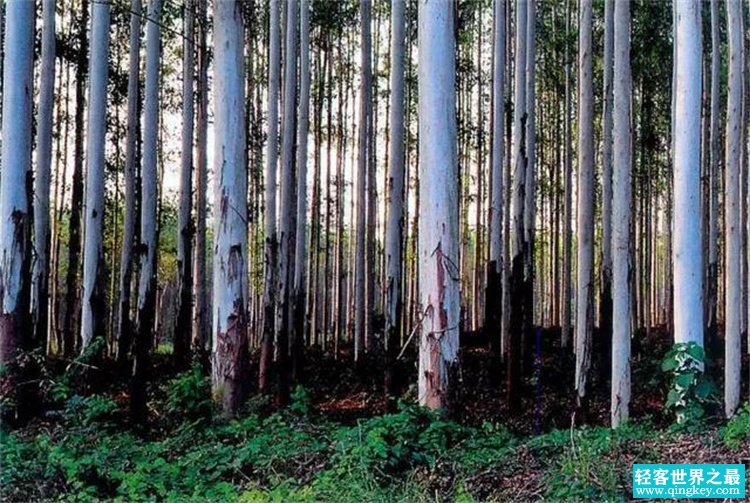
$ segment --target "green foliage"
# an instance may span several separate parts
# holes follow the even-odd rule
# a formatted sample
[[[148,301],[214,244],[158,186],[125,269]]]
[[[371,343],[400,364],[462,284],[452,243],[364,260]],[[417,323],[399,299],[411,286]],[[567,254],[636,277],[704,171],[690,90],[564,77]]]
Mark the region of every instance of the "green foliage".
[[[602,427],[594,428],[584,428],[573,431],[559,430],[532,440],[529,445],[534,444],[544,452],[549,454],[537,459],[551,460],[544,483],[545,491],[545,498],[551,501],[616,501],[622,499],[623,488],[629,479],[630,473],[618,468],[618,461],[633,442],[646,440],[654,436],[653,430],[644,425],[628,424],[614,430]],[[640,449],[638,453],[638,462],[649,462],[650,456],[656,456]]]
[[[117,405],[111,398],[98,395],[84,397],[77,395],[73,395],[67,402],[63,414],[68,423],[77,426],[89,427],[95,424],[106,424],[112,421],[114,414],[118,409]]]
[[[750,442],[750,402],[747,402],[735,415],[720,431],[720,438],[725,445],[732,450],[736,450]]]
[[[707,374],[703,371],[705,362],[705,353],[702,347],[694,342],[687,343],[676,343],[668,352],[662,362],[661,369],[670,375],[670,387],[665,404],[665,408],[675,412],[677,425],[692,430],[700,428],[706,411],[705,407],[715,393],[715,387]]]
[[[308,392],[302,386],[297,385],[291,395],[292,402],[290,406],[290,410],[305,418],[309,417],[312,405],[312,402]]]
[[[189,420],[210,419],[213,408],[213,402],[211,398],[210,380],[203,374],[199,366],[195,366],[189,371],[181,374],[168,382],[166,388],[166,410],[169,415],[176,418],[185,418]]]

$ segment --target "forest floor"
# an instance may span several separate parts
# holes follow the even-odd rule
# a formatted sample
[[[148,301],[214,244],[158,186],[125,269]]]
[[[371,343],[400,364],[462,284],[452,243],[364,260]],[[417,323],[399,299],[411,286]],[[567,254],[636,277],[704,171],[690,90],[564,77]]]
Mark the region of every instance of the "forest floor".
[[[728,424],[722,420],[718,399],[699,430],[677,430],[662,409],[668,383],[659,365],[670,344],[666,334],[659,330],[635,338],[643,343],[633,347],[633,389],[630,424],[613,431],[609,427],[609,385],[600,346],[595,344],[587,425],[573,424],[573,355],[559,347],[559,331],[543,331],[525,361],[526,376],[520,410],[512,414],[505,403],[503,387],[490,373],[489,355],[481,336],[468,335],[462,340],[461,405],[449,419],[414,406],[414,386],[405,387],[397,412],[387,413],[382,391],[382,372],[374,359],[355,369],[345,349],[339,360],[314,348],[306,352],[304,385],[295,389],[291,406],[279,412],[267,398],[254,395],[238,418],[228,422],[215,415],[208,382],[197,369],[177,375],[167,354],[156,353],[154,375],[160,379],[150,387],[149,431],[134,432],[127,419],[128,402],[127,383],[110,365],[88,366],[55,362],[45,364],[41,415],[21,428],[0,428],[0,498],[4,501],[88,501],[116,499],[122,501],[537,501],[617,501],[631,499],[632,463],[750,463],[750,404]],[[415,382],[415,367],[400,368],[404,383]],[[720,362],[709,362],[708,368],[720,387]],[[404,361],[416,361],[409,353]]]

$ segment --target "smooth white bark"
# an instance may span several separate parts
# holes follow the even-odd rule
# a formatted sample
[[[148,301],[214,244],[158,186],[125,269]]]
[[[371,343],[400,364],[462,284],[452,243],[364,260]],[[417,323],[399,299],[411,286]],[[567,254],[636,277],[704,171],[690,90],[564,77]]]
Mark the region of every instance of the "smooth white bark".
[[[613,317],[612,353],[611,416],[612,427],[617,427],[628,420],[631,389],[630,355],[631,321],[631,296],[629,252],[631,239],[630,230],[631,210],[631,110],[632,80],[630,60],[630,0],[615,0],[614,29],[614,81],[613,152],[614,156],[613,171]]]
[[[496,272],[502,272],[502,262],[503,240],[502,234],[504,197],[503,196],[503,174],[505,142],[505,97],[504,90],[505,86],[506,46],[506,23],[505,0],[495,0],[494,11],[494,39],[493,46],[495,61],[493,71],[493,103],[492,170],[491,203],[489,215],[489,261],[495,263]],[[495,309],[492,305],[487,307]]]
[[[724,392],[725,412],[727,417],[733,416],[739,404],[740,393],[741,344],[740,340],[742,300],[741,271],[741,209],[740,168],[742,151],[741,140],[742,78],[743,61],[742,40],[742,14],[740,2],[726,1],[728,30],[729,58],[728,76],[725,178],[725,344],[725,388]]]
[[[103,315],[104,299],[100,296],[104,293],[98,290],[97,285],[103,272],[103,254],[102,249],[103,233],[105,177],[105,152],[108,64],[110,9],[109,3],[91,3],[92,21],[91,47],[89,67],[89,95],[88,106],[86,193],[84,254],[83,259],[83,290],[81,328],[81,348],[82,352],[96,335],[102,335],[94,332],[103,328],[96,318]]]
[[[594,138],[593,123],[594,119],[593,98],[592,51],[592,0],[579,0],[579,47],[578,74],[579,86],[578,169],[577,228],[578,238],[577,261],[577,282],[575,336],[575,352],[576,356],[575,377],[575,385],[579,402],[586,394],[586,387],[591,355],[591,340],[594,322],[593,318],[594,290],[593,271],[594,245]]]
[[[220,397],[225,414],[234,413],[241,402],[246,388],[247,328],[246,304],[247,294],[247,175],[245,167],[244,72],[243,30],[242,11],[238,3],[231,1],[215,1],[214,6],[214,143],[215,147],[213,163],[214,189],[213,307],[212,348],[212,379],[214,394]]]
[[[420,185],[418,258],[419,262],[421,310],[423,314],[420,331],[418,385],[419,403],[434,409],[449,405],[450,375],[458,363],[460,299],[458,268],[459,261],[458,218],[458,181],[456,143],[454,4],[448,0],[420,0],[418,11],[419,80],[419,181]]]
[[[533,254],[533,245],[535,225],[535,209],[536,180],[535,176],[536,154],[536,115],[535,111],[536,103],[535,85],[536,77],[536,25],[537,17],[536,0],[527,0],[528,5],[527,20],[527,54],[525,62],[526,82],[526,100],[525,109],[526,115],[525,146],[526,162],[525,173],[526,177],[524,191],[524,239],[526,243],[525,274],[531,288],[534,261]],[[529,311],[526,315],[530,323],[533,322],[533,313]]]
[[[46,309],[47,305],[49,265],[49,241],[51,166],[55,65],[55,0],[43,0],[42,5],[43,24],[42,29],[42,55],[40,75],[39,104],[37,123],[37,135],[36,170],[34,178],[34,246],[35,256],[33,264],[33,280],[31,306],[36,338],[44,338],[48,335],[37,331],[48,328],[39,325],[47,318]]]
[[[144,313],[149,302],[155,302],[155,294],[152,290],[155,283],[153,279],[156,273],[157,189],[158,184],[157,171],[157,160],[159,121],[158,100],[160,53],[160,29],[158,23],[161,17],[162,0],[151,0],[148,9],[148,19],[146,23],[146,70],[144,92],[144,107],[142,137],[141,197],[140,264],[140,273],[138,295],[138,309],[139,317]],[[139,331],[151,330],[151,327],[142,327],[143,323],[149,323],[153,320],[138,319]]]
[[[22,341],[23,297],[27,272],[24,268],[30,253],[27,238],[31,223],[29,219],[30,202],[26,188],[31,169],[32,93],[33,38],[34,3],[27,0],[8,0],[6,4],[5,49],[3,69],[2,126],[2,145],[0,181],[0,299],[0,363],[7,364],[15,361],[16,352]]]
[[[695,342],[703,346],[703,279],[702,256],[702,227],[695,224],[701,220],[701,113],[702,85],[701,6],[699,0],[682,0],[675,3],[677,30],[676,87],[674,146],[674,179],[673,256],[674,302],[679,308],[674,310],[674,332],[675,342]]]
[[[297,57],[297,0],[288,0],[286,11],[286,41],[285,39],[283,119],[280,191],[279,259],[278,293],[279,297],[279,308],[277,312],[277,330],[284,331],[287,338],[291,320],[291,292],[294,280],[295,234],[294,216],[296,212],[296,183],[294,175],[294,159],[296,94]],[[279,351],[285,350],[279,346]]]
[[[296,234],[295,250],[294,285],[295,296],[303,295],[305,291],[307,258],[307,155],[308,149],[310,90],[310,39],[309,35],[310,19],[310,13],[309,0],[300,0],[300,85],[299,108],[299,121],[297,131],[297,169]]]

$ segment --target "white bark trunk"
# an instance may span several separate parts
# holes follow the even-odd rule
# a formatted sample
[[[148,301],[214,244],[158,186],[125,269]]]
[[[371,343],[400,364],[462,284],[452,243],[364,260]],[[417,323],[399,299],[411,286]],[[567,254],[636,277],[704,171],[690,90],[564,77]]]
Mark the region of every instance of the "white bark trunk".
[[[680,308],[674,310],[674,332],[675,342],[693,342],[703,345],[703,279],[702,256],[702,228],[695,224],[701,220],[701,116],[702,84],[701,6],[699,0],[682,0],[675,3],[677,40],[676,77],[676,100],[674,140],[674,204],[673,251],[674,303]]]
[[[139,331],[151,330],[151,327],[142,327],[143,323],[150,323],[154,320],[145,320],[141,317],[149,302],[155,305],[156,299],[154,290],[156,270],[157,190],[158,186],[157,171],[157,162],[159,122],[158,99],[160,56],[160,29],[158,23],[161,17],[162,0],[151,0],[148,9],[148,19],[146,23],[146,71],[144,93],[144,106],[142,140],[141,192],[140,271],[138,298]]]
[[[214,4],[214,104],[215,108],[214,167],[214,235],[213,280],[212,379],[214,395],[220,397],[225,415],[235,413],[245,397],[247,386],[247,318],[246,314],[247,282],[246,250],[247,246],[247,175],[245,167],[244,77],[243,30],[241,2],[217,0]]]
[[[594,283],[593,279],[594,237],[594,133],[593,129],[594,113],[593,107],[592,40],[592,0],[579,0],[579,66],[578,70],[579,86],[578,105],[579,109],[578,146],[579,156],[578,179],[577,218],[578,246],[577,255],[577,282],[575,335],[575,352],[576,356],[575,379],[578,403],[581,405],[586,394],[586,388],[591,356],[591,340],[594,322]]]
[[[630,354],[631,320],[630,264],[629,257],[630,244],[631,166],[631,107],[632,81],[630,61],[630,0],[615,0],[614,29],[614,81],[613,152],[614,156],[613,175],[613,318],[612,351],[611,418],[612,427],[617,427],[628,420],[631,389]]]
[[[103,239],[104,199],[105,183],[105,153],[109,36],[110,20],[110,5],[106,3],[92,3],[92,28],[89,72],[90,76],[87,140],[87,169],[84,254],[83,261],[83,290],[81,328],[81,350],[82,352],[96,335],[105,335],[99,332],[104,328],[101,318],[105,302],[102,289],[97,285],[104,273],[102,245]]]
[[[304,295],[306,287],[307,243],[307,161],[309,125],[310,75],[309,0],[300,0],[300,87],[299,110],[299,122],[297,132],[297,190],[295,258],[294,288],[295,296]]]
[[[294,175],[294,148],[296,128],[295,119],[296,102],[297,48],[297,0],[287,0],[286,17],[286,33],[284,66],[285,72],[284,77],[283,118],[280,193],[280,209],[281,213],[279,235],[279,273],[278,282],[279,308],[277,312],[277,325],[279,345],[279,354],[287,350],[282,342],[282,334],[287,344],[291,341],[288,339],[291,320],[291,293],[294,277],[295,243],[295,226],[293,217],[296,213],[296,183]],[[282,367],[279,372],[286,372]]]
[[[8,0],[6,6],[5,48],[3,73],[2,168],[0,180],[0,301],[0,363],[6,365],[15,362],[16,352],[24,343],[24,328],[26,302],[28,266],[31,252],[28,240],[31,225],[29,212],[30,203],[26,189],[31,170],[32,84],[34,3],[27,0]]]
[[[742,14],[740,2],[727,1],[727,12],[729,55],[727,107],[725,190],[725,243],[726,248],[725,271],[725,383],[724,397],[726,417],[731,417],[735,412],[739,404],[740,394],[741,345],[740,338],[742,288],[741,283],[741,230],[740,226],[741,206],[740,174],[741,142],[742,74],[743,61],[742,46]]]
[[[489,215],[489,257],[490,263],[495,263],[495,269],[498,273],[502,271],[502,247],[503,206],[504,202],[503,193],[503,175],[505,127],[505,69],[506,63],[505,0],[495,0],[494,13],[494,49],[495,58],[493,80],[493,105],[492,170],[491,204]],[[493,305],[487,307],[494,309]]]
[[[390,85],[391,89],[390,104],[390,148],[389,157],[390,161],[387,193],[389,197],[385,250],[386,256],[386,279],[385,342],[387,350],[391,333],[398,332],[402,306],[402,270],[404,215],[404,165],[405,161],[404,128],[404,74],[405,52],[405,14],[406,6],[404,0],[392,0],[391,37],[392,35]]]
[[[709,138],[709,202],[708,251],[708,309],[708,325],[711,329],[710,337],[714,337],[716,324],[718,283],[717,279],[719,228],[719,160],[721,155],[719,123],[720,119],[720,103],[721,67],[720,44],[719,15],[719,0],[711,0],[711,80]]]
[[[142,5],[141,0],[131,0],[131,12],[129,46],[128,91],[126,145],[125,190],[125,203],[123,227],[123,237],[120,262],[117,344],[117,358],[122,361],[125,357],[128,350],[128,342],[131,338],[130,305],[131,280],[133,268],[133,250],[135,242],[137,175],[137,165],[136,152],[137,148],[140,58],[140,47],[141,17]]]
[[[38,121],[37,122],[37,144],[36,171],[34,179],[34,249],[36,256],[34,260],[31,305],[35,337],[39,343],[47,337],[47,321],[49,262],[49,239],[51,167],[55,65],[55,0],[43,0],[42,7],[43,22],[42,33],[42,57],[40,77]]]
[[[419,271],[422,320],[420,326],[418,389],[419,403],[434,409],[449,406],[451,380],[458,365],[460,298],[458,219],[458,181],[456,143],[454,5],[450,0],[420,0],[418,12],[419,81],[419,118],[420,124],[419,147]]]

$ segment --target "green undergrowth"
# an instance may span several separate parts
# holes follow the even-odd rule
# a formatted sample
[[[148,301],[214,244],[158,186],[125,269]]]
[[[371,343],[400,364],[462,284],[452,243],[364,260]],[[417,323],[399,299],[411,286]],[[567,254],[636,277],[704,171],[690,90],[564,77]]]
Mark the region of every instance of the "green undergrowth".
[[[468,427],[414,405],[402,403],[396,413],[364,419],[352,426],[337,424],[316,415],[304,389],[297,388],[291,408],[268,415],[259,412],[267,407],[260,400],[250,404],[236,420],[224,421],[213,410],[207,381],[196,371],[177,376],[161,390],[160,399],[149,404],[157,417],[146,439],[137,436],[127,428],[125,408],[106,395],[68,396],[60,412],[51,414],[46,420],[12,432],[0,430],[0,489],[3,501],[55,500],[70,501],[300,501],[362,502],[503,500],[505,494],[526,499],[620,501],[628,495],[631,463],[658,461],[658,444],[676,433],[660,432],[647,423],[631,424],[614,431],[607,428],[584,428],[559,430],[531,438],[517,438],[500,424],[486,423],[480,427]],[[746,408],[720,434],[728,448],[740,446],[747,438],[750,409]],[[506,488],[515,473],[526,473],[531,482],[521,487]]]

